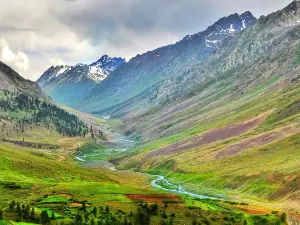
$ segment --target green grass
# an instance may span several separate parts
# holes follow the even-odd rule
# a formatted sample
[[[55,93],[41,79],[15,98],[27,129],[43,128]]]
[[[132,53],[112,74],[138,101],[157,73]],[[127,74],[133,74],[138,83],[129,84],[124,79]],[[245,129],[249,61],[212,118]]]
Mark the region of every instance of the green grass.
[[[69,203],[69,200],[63,197],[57,196],[52,196],[48,197],[42,200],[40,203]]]
[[[295,203],[293,197],[299,190],[300,172],[299,168],[300,154],[298,150],[300,143],[299,135],[294,135],[254,149],[249,149],[243,153],[222,159],[215,159],[214,155],[223,148],[250,137],[272,130],[290,125],[299,126],[300,116],[299,110],[300,86],[293,85],[268,92],[264,92],[281,79],[281,76],[276,76],[253,89],[241,97],[239,96],[230,103],[222,103],[213,108],[201,109],[191,108],[175,114],[175,118],[162,126],[178,126],[191,112],[208,118],[177,131],[176,134],[159,138],[129,150],[131,157],[122,160],[118,168],[125,169],[134,168],[138,170],[154,174],[165,174],[173,184],[181,184],[187,191],[235,199],[236,195],[250,202],[255,201],[267,204],[271,202],[277,205],[281,201],[288,205],[290,204],[289,200],[282,200],[290,195],[291,206]],[[194,135],[198,135],[209,130],[237,122],[245,121],[268,111],[271,112],[270,116],[257,128],[241,136],[208,145],[190,149],[178,154],[153,158],[146,161],[142,160],[147,153],[172,143],[186,139]],[[159,117],[160,111],[156,114],[152,112],[150,121]],[[171,167],[169,161],[173,162]]]

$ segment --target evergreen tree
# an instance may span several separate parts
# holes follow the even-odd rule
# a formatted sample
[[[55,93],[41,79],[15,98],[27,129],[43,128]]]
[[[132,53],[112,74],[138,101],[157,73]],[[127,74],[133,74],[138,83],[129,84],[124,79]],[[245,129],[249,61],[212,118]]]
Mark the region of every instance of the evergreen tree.
[[[4,213],[2,209],[0,209],[0,220],[4,220]]]
[[[92,217],[90,224],[91,225],[96,225],[95,219],[93,218]]]
[[[97,207],[94,207],[92,213],[93,213],[96,218],[98,213]]]
[[[55,216],[54,212],[52,210],[51,220],[55,220],[56,219]]]
[[[86,211],[86,203],[84,202],[82,202],[82,207],[80,208],[84,211]]]
[[[34,206],[31,210],[30,215],[30,219],[35,220],[35,211]]]
[[[13,200],[9,205],[9,209],[13,210],[15,208],[16,204],[15,200]]]
[[[29,220],[30,216],[30,209],[29,205],[26,205],[24,209],[23,207],[23,217],[27,222]]]
[[[107,214],[110,212],[110,209],[108,205],[106,205],[106,209],[105,210]]]
[[[49,224],[50,223],[50,219],[48,214],[46,210],[45,210],[41,212],[40,217],[40,223],[43,224]]]
[[[17,203],[16,212],[20,215],[22,211],[20,203]]]

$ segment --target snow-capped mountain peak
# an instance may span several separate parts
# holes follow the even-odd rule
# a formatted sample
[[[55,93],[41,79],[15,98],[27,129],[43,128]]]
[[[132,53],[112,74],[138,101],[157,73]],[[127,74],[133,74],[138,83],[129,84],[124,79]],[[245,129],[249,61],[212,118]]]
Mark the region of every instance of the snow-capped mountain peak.
[[[248,11],[240,15],[236,13],[231,15],[227,17],[224,17],[219,20],[211,26],[207,28],[207,30],[201,32],[193,35],[189,35],[185,37],[182,41],[187,41],[191,42],[194,38],[194,40],[199,39],[203,39],[205,44],[205,47],[209,49],[214,49],[227,37],[231,35],[233,35],[245,29],[250,25],[254,23],[257,19],[253,16],[251,12]]]
[[[74,66],[67,66],[63,65],[50,67],[39,79],[37,82],[43,87],[47,87],[50,83],[54,83],[63,80],[73,81],[77,83],[86,78],[97,84],[103,80],[112,72],[119,66],[125,62],[125,59],[121,58],[114,58],[107,55],[103,55],[100,59],[90,65],[79,63]]]
[[[56,66],[52,66],[46,71],[44,73],[37,81],[41,86],[45,86],[46,85],[54,79],[55,79],[60,76],[64,73],[70,71],[70,70],[72,67],[65,65],[60,65]]]

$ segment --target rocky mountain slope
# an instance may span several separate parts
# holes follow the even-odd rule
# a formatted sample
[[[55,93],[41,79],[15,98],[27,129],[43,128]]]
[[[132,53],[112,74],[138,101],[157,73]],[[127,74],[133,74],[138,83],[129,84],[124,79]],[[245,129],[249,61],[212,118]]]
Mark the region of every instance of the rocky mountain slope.
[[[106,113],[110,115],[121,116],[130,112],[134,109],[141,109],[150,106],[158,106],[162,104],[178,103],[192,97],[201,99],[210,98],[215,95],[225,96],[229,94],[242,97],[245,94],[263,83],[271,80],[281,75],[288,75],[291,77],[295,77],[297,73],[293,69],[297,69],[295,64],[295,68],[291,65],[299,61],[297,58],[300,14],[298,1],[294,1],[285,8],[267,16],[263,16],[251,26],[241,32],[231,36],[223,41],[215,51],[211,53],[207,59],[184,70],[162,81],[158,82],[136,96],[105,109],[95,110],[93,111],[100,114]],[[95,104],[91,103],[93,109],[97,108]]]
[[[97,110],[120,104],[138,95],[150,87],[165,79],[187,71],[196,64],[203,61],[221,45],[226,38],[231,37],[244,30],[257,20],[249,11],[241,15],[235,14],[222,18],[204,31],[193,35],[188,35],[182,40],[175,44],[160,48],[132,58],[128,63],[122,65],[105,80],[95,87],[88,98],[82,102],[84,106],[80,108],[90,111],[97,109]]]
[[[29,80],[27,80],[22,77],[12,69],[4,63],[0,62],[0,90],[20,91],[23,92],[37,94],[41,95],[42,94],[41,90],[36,83]]]
[[[44,91],[48,94],[55,100],[61,103],[68,104],[71,102],[83,97],[100,82],[103,80],[112,72],[118,67],[126,61],[122,58],[114,58],[104,55],[97,61],[89,65],[83,64],[78,64],[74,66],[64,66],[62,65],[54,67],[55,66],[50,67],[37,81]]]
[[[300,1],[293,1],[290,5],[270,15],[261,17],[258,21],[243,31],[223,41],[217,49],[205,60],[183,72],[158,83],[134,98],[117,106],[98,112],[100,114],[104,113],[121,118],[121,127],[127,137],[136,141],[140,145],[115,159],[121,169],[139,168],[138,170],[167,176],[171,181],[189,190],[197,190],[199,194],[204,190],[218,192],[222,197],[225,192],[246,200],[247,196],[259,199],[263,202],[275,202],[283,207],[297,211],[299,210],[299,189],[300,173],[298,163],[300,159],[299,150],[299,132],[300,106],[299,102],[300,56]]]

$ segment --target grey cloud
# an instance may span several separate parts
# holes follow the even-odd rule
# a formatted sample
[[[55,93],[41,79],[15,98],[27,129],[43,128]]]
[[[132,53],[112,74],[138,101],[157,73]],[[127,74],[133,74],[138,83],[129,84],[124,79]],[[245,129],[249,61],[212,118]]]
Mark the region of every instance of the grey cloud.
[[[253,12],[257,16],[270,13],[289,4],[293,0],[227,0],[149,0],[32,0],[28,1],[20,0],[9,1],[5,0],[0,0],[0,37],[6,41],[13,53],[23,52],[28,55],[30,67],[21,75],[31,79],[36,79],[47,67],[55,62],[62,62],[73,65],[79,62],[89,63],[97,59],[104,54],[129,58],[143,52],[178,41],[186,35],[201,31],[221,17],[237,12],[241,13],[248,10]]]
[[[0,32],[37,32],[38,30],[39,29],[29,28],[20,28],[12,26],[0,26]]]
[[[127,33],[143,36],[149,35],[149,33],[159,35],[159,32],[164,31],[176,36],[180,37],[203,30],[219,18],[237,12],[241,13],[248,10],[253,11],[258,16],[280,8],[288,4],[291,0],[267,0],[262,2],[261,0],[248,1],[234,0],[229,1],[217,0],[208,1],[206,0],[153,0],[149,1],[145,0],[103,0],[99,1],[79,0],[66,11],[53,9],[53,12],[57,15],[60,20],[66,24],[77,34],[80,39],[89,39],[94,45],[100,43],[104,40],[117,45],[127,44],[135,41],[130,39],[132,35],[124,36]],[[87,3],[91,7],[84,7]]]

